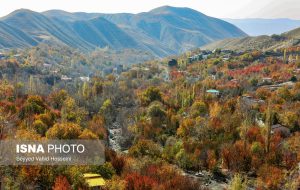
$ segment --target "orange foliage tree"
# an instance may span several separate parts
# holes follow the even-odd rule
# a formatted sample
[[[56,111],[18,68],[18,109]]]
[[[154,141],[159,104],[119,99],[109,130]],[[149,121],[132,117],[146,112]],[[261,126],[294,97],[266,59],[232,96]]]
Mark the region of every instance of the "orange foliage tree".
[[[66,177],[64,176],[58,176],[55,180],[54,186],[51,188],[54,190],[72,190],[71,186],[68,181]]]

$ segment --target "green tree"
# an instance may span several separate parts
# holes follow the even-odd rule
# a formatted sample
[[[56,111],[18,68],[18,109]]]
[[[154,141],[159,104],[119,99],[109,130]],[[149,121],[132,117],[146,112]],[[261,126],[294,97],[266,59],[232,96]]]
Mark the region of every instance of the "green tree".
[[[106,125],[107,124],[111,124],[113,122],[114,114],[115,116],[114,107],[110,99],[107,99],[107,101],[106,99],[100,109],[99,113],[103,116],[104,116],[105,120]]]
[[[293,82],[297,82],[297,77],[296,76],[292,76],[290,80]]]
[[[193,163],[191,159],[189,154],[184,151],[186,150],[182,149],[176,154],[175,159],[176,157],[176,161],[181,168],[186,169],[191,169],[193,167]]]
[[[148,111],[148,116],[152,118],[158,118],[163,119],[166,115],[166,113],[163,108],[161,104],[159,103],[153,103],[153,104],[149,106]]]
[[[142,94],[140,98],[141,102],[142,105],[146,106],[150,104],[151,102],[156,101],[160,101],[162,100],[162,96],[160,90],[158,88],[154,87],[149,87],[149,88],[145,90]]]
[[[34,95],[32,95],[28,97],[25,103],[21,109],[19,115],[21,119],[25,119],[23,118],[28,117],[35,115],[33,114],[39,114],[44,113],[46,109],[46,104],[45,106],[44,102],[40,96]]]
[[[300,66],[299,63],[300,65],[300,60],[299,55],[296,55],[296,63],[298,68]]]
[[[284,63],[288,63],[287,56],[287,49],[284,50],[283,61]]]
[[[82,88],[82,96],[86,99],[88,99],[89,98],[91,93],[90,90],[89,84],[86,82],[84,82]]]
[[[49,127],[40,120],[35,120],[33,124],[33,127],[37,133],[43,136],[44,136],[48,128]]]
[[[203,101],[197,101],[195,102],[194,102],[191,108],[191,115],[194,117],[203,116],[207,114],[208,114],[208,109],[206,105]]]
[[[116,174],[116,172],[114,168],[110,162],[106,162],[102,165],[98,166],[92,170],[96,173],[99,173],[103,178],[110,179]]]
[[[36,92],[36,87],[34,79],[35,78],[31,75],[30,74],[29,81],[29,94],[34,94],[32,93]]]

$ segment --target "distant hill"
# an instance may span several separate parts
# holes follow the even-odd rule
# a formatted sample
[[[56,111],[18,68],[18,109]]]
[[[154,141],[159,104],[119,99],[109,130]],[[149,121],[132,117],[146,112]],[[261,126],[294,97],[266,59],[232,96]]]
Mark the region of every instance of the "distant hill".
[[[300,39],[300,28],[299,28],[292,30],[283,34],[285,36],[289,38],[298,39]]]
[[[300,27],[300,20],[282,19],[223,19],[226,21],[233,24],[241,29],[249,35],[252,36],[266,35],[279,34],[292,30],[296,28]]]
[[[183,52],[190,49],[219,40],[227,38],[242,37],[247,35],[237,27],[222,20],[210,17],[189,8],[179,8],[164,6],[144,13],[134,14],[123,13],[117,14],[85,13],[81,12],[75,13],[71,13],[59,10],[52,10],[41,13],[39,13],[24,9],[17,10],[6,16],[0,19],[0,38],[0,47],[5,48],[20,48],[33,46],[39,43],[59,43],[86,51],[91,51],[98,47],[109,47],[117,50],[131,48],[149,52],[156,56],[162,57]]]
[[[265,49],[265,50],[283,47],[286,47],[294,45],[299,45],[300,43],[300,28],[284,33],[280,35],[275,35],[269,36],[265,35],[261,36],[253,37],[235,38],[222,40],[203,46],[202,49],[210,49],[212,50],[217,48],[233,50],[239,50],[260,49]]]

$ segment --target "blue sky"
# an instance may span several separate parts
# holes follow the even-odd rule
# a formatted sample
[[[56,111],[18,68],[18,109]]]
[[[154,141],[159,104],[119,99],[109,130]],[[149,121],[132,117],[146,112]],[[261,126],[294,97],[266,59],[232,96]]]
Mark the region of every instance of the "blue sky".
[[[221,18],[285,18],[300,19],[300,0],[0,0],[0,16],[4,16],[13,11],[20,8],[25,8],[40,12],[51,9],[59,9],[71,12],[76,12],[80,11],[85,12],[97,12],[110,13],[125,12],[136,13],[150,10],[159,6],[168,5],[180,7],[190,7],[210,16]]]

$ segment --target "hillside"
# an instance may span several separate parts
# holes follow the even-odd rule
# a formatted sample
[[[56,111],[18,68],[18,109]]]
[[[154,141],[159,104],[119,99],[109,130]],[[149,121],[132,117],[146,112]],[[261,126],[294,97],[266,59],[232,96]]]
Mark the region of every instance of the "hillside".
[[[205,51],[197,50],[164,60],[160,59],[124,67],[119,61],[122,57],[135,52],[116,52],[112,54],[108,49],[100,49],[96,52],[88,54],[63,46],[54,47],[41,44],[36,47],[3,54],[0,60],[0,115],[2,119],[0,134],[0,139],[6,141],[35,139],[40,140],[62,139],[99,140],[104,143],[105,151],[92,149],[100,158],[105,155],[106,162],[95,165],[65,166],[60,168],[45,166],[34,167],[24,166],[29,172],[20,166],[1,166],[0,171],[5,189],[49,189],[57,184],[55,179],[63,174],[66,179],[73,179],[66,183],[75,186],[85,174],[94,172],[102,176],[109,190],[119,189],[130,190],[124,185],[128,184],[135,190],[152,190],[157,189],[174,190],[175,185],[177,190],[232,189],[232,184],[237,182],[247,189],[299,189],[300,135],[300,82],[300,46],[271,50],[265,53],[261,50],[248,51]],[[89,189],[84,183],[82,188]],[[298,32],[294,30],[291,35]]]
[[[37,45],[37,42],[29,36],[20,30],[19,30],[8,25],[0,21],[0,37],[1,35],[0,42],[0,48],[22,47],[25,47],[29,45]],[[13,39],[15,40],[10,40]]]
[[[287,47],[295,45],[298,45],[300,42],[300,28],[279,35],[265,36],[267,35],[254,37],[237,38],[227,39],[211,43],[202,47],[204,49],[208,49],[212,50],[217,48],[233,50],[242,50],[261,49],[265,50],[278,48]]]
[[[1,39],[0,47],[9,47],[14,48],[29,47],[42,42],[63,44],[86,51],[94,50],[97,47],[104,47],[108,46],[114,49],[124,49],[129,48],[136,49],[151,53],[156,56],[161,57],[180,53],[190,49],[222,39],[247,36],[245,33],[233,25],[219,19],[213,18],[191,9],[187,8],[179,8],[164,6],[144,13],[134,14],[129,14],[125,13],[117,14],[85,13],[80,12],[76,13],[70,13],[58,10],[52,10],[41,13],[34,12],[29,10],[23,9],[18,10],[0,19],[11,30],[5,30],[3,25],[0,25],[0,30],[9,32],[9,35],[5,33],[6,38]],[[11,34],[18,32],[19,30],[24,32],[20,39]],[[15,40],[23,41],[21,43]]]
[[[285,36],[291,38],[300,39],[300,28],[298,28],[293,30],[292,30],[283,34]]]
[[[285,19],[259,19],[253,18],[255,19],[223,19],[226,21],[233,24],[241,29],[249,35],[252,36],[266,35],[279,34],[292,30],[296,28],[300,27],[300,22],[299,20]]]

